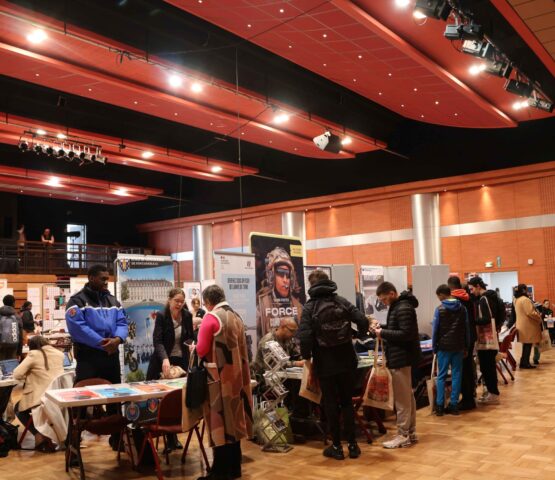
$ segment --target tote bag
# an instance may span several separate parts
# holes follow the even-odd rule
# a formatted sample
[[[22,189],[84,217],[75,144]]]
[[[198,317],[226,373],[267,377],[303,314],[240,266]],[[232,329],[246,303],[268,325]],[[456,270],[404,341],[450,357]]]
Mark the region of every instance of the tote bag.
[[[542,321],[541,341],[538,345],[538,348],[541,353],[548,351],[551,349],[551,342],[550,335],[548,329],[544,328],[543,323]]]
[[[435,408],[437,395],[437,357],[434,353],[432,364],[431,373],[430,379],[426,380],[427,391],[431,412],[433,413]]]
[[[302,397],[307,399],[316,404],[320,404],[322,394],[319,383],[314,375],[312,375],[312,382],[309,382],[310,372],[312,368],[312,361],[307,360],[304,365],[300,389],[299,394]]]
[[[363,405],[386,410],[393,410],[394,404],[394,398],[391,372],[386,366],[386,355],[382,340],[378,339],[375,343],[374,358],[374,364],[366,388],[363,401]],[[382,348],[382,364],[378,366],[378,349],[381,344]]]
[[[476,327],[477,335],[476,350],[499,350],[498,334],[496,329],[495,320],[490,308],[489,303],[486,298],[486,302],[490,314],[491,320],[490,324],[484,325],[477,325]],[[479,305],[478,311],[481,312],[481,309]]]

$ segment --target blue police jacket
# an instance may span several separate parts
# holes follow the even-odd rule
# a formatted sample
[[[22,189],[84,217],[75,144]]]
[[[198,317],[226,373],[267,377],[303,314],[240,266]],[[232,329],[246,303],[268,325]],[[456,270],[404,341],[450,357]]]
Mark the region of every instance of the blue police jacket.
[[[66,322],[70,335],[75,343],[83,344],[89,347],[101,350],[100,342],[105,338],[119,337],[124,342],[128,334],[128,325],[126,313],[114,296],[107,291],[96,291],[90,288],[87,283],[83,289],[71,297],[66,308]]]

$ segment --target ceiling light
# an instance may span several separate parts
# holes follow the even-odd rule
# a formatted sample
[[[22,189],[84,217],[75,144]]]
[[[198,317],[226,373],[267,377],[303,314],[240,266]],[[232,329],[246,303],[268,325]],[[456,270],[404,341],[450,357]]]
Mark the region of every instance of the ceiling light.
[[[418,88],[414,87],[416,88],[413,88],[413,91],[416,92],[418,91]]]
[[[382,96],[382,92],[378,92],[379,96]]]
[[[419,10],[414,10],[413,15],[414,18],[417,19],[426,19],[427,17],[424,13]]]
[[[447,20],[452,9],[452,8],[449,4],[448,0],[416,0],[416,3],[414,12],[415,18],[422,18],[429,17],[443,20]],[[416,17],[417,12],[423,16]]]
[[[29,147],[29,143],[28,145],[27,141],[24,140],[20,142],[18,148],[19,146],[19,150],[23,152],[27,151]]]
[[[475,76],[486,70],[486,64],[484,63],[479,63],[481,64],[476,64],[471,66],[468,71],[469,71],[470,74]]]
[[[288,48],[291,49],[293,48],[292,45],[288,45]]]
[[[60,180],[58,177],[52,176],[46,183],[46,185],[53,187],[60,187],[61,185]]]
[[[530,97],[533,91],[533,89],[531,85],[527,83],[513,79],[507,82],[505,86],[506,91],[522,97]]]
[[[37,129],[36,132],[37,135],[46,135],[47,132],[45,130],[41,129]]]
[[[212,173],[218,173],[222,171],[224,169],[220,166],[215,165],[217,166],[212,166],[211,169]]]
[[[528,106],[530,106],[547,112],[552,113],[553,111],[553,103],[547,100],[540,98],[529,98],[528,101]]]
[[[178,75],[173,74],[168,77],[168,83],[169,83],[171,87],[176,88],[180,87],[182,84],[182,78]]]
[[[138,101],[136,101],[132,102],[136,105],[138,104]]]
[[[277,124],[281,124],[286,122],[289,121],[290,117],[287,113],[279,113],[274,116],[273,122]]]
[[[483,31],[482,26],[472,22],[469,24],[457,24],[447,25],[445,30],[444,35],[447,39],[454,40],[482,40],[483,36]]]
[[[253,26],[251,24],[247,24],[247,28],[251,28]]]
[[[128,193],[127,189],[123,187],[118,187],[114,192],[115,194],[120,196],[124,196],[128,195]]]
[[[279,11],[280,13],[284,13],[284,9],[282,7]]]
[[[322,36],[323,38],[327,38],[327,34],[325,32]]]
[[[454,116],[458,116],[458,113],[454,113]]]
[[[88,88],[88,91],[91,92],[92,92],[92,88]]]
[[[523,108],[527,108],[529,106],[528,101],[515,101],[517,102],[513,103],[513,109],[515,110],[519,110]]]
[[[363,57],[363,56],[359,54],[358,57],[358,59],[362,59]]]
[[[352,141],[351,137],[347,136],[346,136],[341,140],[341,144],[344,146],[349,145],[353,142]]]
[[[35,145],[34,148],[34,152],[38,155],[42,153],[43,151],[43,147],[40,145]]]
[[[203,88],[201,84],[197,82],[194,82],[191,86],[191,91],[195,93],[199,93],[203,91]]]
[[[44,41],[47,37],[47,35],[45,31],[40,29],[35,29],[35,30],[27,35],[27,40],[32,43],[34,44],[38,44]]]
[[[439,101],[436,100],[435,103],[435,105],[439,105]]]
[[[149,151],[145,151],[141,153],[142,158],[147,159],[151,158],[154,154],[153,152]]]
[[[318,148],[324,151],[328,151],[334,153],[339,153],[341,150],[341,139],[337,136],[328,131],[313,138],[313,141]]]
[[[409,6],[410,2],[410,0],[395,0],[395,5],[399,8],[405,8]]]
[[[66,135],[62,133],[58,133],[57,136],[58,139],[62,139],[62,140],[67,138],[67,136]]]
[[[493,61],[487,63],[485,71],[490,74],[495,75],[500,77],[509,78],[513,69],[509,61]]]

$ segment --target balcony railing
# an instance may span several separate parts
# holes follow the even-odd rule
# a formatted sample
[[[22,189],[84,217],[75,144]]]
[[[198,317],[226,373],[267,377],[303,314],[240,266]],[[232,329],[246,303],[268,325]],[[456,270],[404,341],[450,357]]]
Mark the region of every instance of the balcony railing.
[[[0,260],[1,266],[0,273],[51,274],[61,275],[70,274],[82,274],[87,272],[88,268],[95,264],[102,264],[109,268],[110,273],[113,273],[113,263],[118,253],[137,254],[150,253],[139,247],[129,247],[88,244],[71,244],[57,242],[51,245],[45,245],[40,242],[30,241],[19,247],[15,241],[0,241]]]

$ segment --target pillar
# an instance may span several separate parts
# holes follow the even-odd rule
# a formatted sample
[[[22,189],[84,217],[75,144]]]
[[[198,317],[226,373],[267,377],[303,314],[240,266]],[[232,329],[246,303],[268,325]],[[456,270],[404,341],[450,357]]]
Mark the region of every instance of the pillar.
[[[439,197],[439,193],[426,193],[424,194],[415,194],[411,196],[412,208],[413,234],[414,251],[415,265],[438,265],[442,263],[442,258],[440,228]]]
[[[200,282],[200,281],[212,279],[214,275],[213,253],[212,234],[212,225],[194,225],[192,230],[193,234],[193,275],[194,281]]]
[[[306,263],[306,239],[305,216],[305,211],[299,212],[286,212],[282,213],[282,234],[286,236],[295,237],[300,238],[302,243],[303,249],[303,254],[305,265]]]

